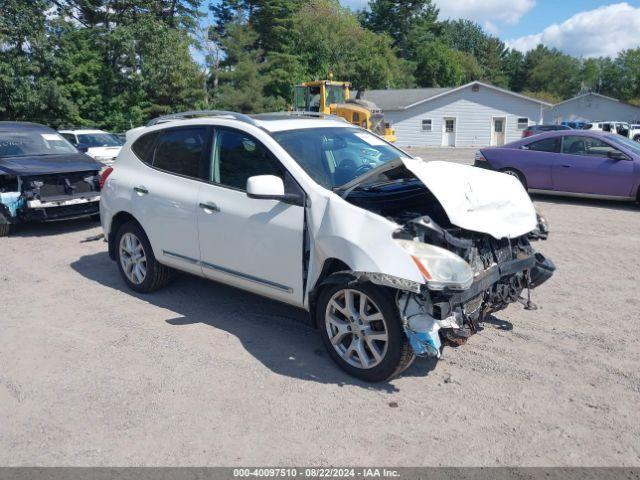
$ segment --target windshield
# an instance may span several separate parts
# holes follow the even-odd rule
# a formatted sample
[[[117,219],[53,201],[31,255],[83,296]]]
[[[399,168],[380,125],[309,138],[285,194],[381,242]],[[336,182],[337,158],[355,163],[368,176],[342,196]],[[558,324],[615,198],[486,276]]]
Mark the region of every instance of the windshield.
[[[633,152],[633,153],[640,156],[640,143],[629,139],[619,135],[613,135],[607,138],[614,143],[622,146]]]
[[[78,139],[79,143],[85,144],[88,148],[101,147],[115,147],[122,146],[122,142],[115,136],[111,134],[107,133],[93,133],[91,134],[78,134]]]
[[[77,149],[73,146],[65,139],[57,133],[44,131],[0,131],[0,157],[17,157],[37,155],[65,154],[72,153],[78,153]]]
[[[333,189],[346,184],[370,170],[400,157],[407,157],[404,153],[378,137],[362,129],[354,128],[333,127],[276,132],[272,135],[280,144],[317,183],[329,189]]]

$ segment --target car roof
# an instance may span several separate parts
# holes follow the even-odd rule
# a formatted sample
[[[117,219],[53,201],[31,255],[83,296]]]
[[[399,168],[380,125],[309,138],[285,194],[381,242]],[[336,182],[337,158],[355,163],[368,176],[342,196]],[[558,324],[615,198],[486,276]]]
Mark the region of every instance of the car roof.
[[[59,132],[62,133],[84,134],[106,133],[109,133],[105,131],[97,129],[60,129]]]
[[[54,130],[49,127],[41,124],[29,122],[18,122],[4,121],[0,121],[0,130],[7,131],[45,131],[49,132]]]
[[[255,116],[258,125],[270,132],[277,132],[290,130],[294,130],[318,128],[346,128],[344,127],[358,128],[357,126],[341,120],[314,118],[268,118]]]

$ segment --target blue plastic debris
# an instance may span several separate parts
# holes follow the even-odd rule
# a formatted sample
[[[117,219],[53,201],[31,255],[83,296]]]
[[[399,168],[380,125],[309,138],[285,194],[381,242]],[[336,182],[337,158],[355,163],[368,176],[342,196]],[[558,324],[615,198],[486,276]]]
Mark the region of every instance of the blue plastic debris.
[[[411,324],[404,329],[412,349],[417,356],[440,357],[440,348],[442,344],[437,326],[433,325],[429,325],[430,321],[415,321],[418,319],[412,319]]]
[[[15,217],[17,214],[17,210],[22,207],[25,203],[25,199],[20,197],[20,192],[7,192],[3,193],[0,193],[0,203],[4,204],[8,209],[12,217]]]

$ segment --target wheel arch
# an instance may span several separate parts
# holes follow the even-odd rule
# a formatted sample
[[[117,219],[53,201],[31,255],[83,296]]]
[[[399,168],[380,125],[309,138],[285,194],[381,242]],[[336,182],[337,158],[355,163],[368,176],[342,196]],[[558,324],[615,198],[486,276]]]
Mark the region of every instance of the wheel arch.
[[[113,260],[117,259],[115,253],[116,253],[115,238],[117,233],[121,226],[130,221],[137,223],[142,229],[142,226],[138,220],[130,213],[125,211],[121,211],[112,217],[107,242],[108,240],[108,245],[109,257]]]
[[[342,260],[335,258],[327,258],[324,262],[319,276],[313,287],[309,290],[308,299],[309,312],[312,327],[317,329],[317,320],[315,312],[318,295],[324,285],[354,278],[351,268]]]
[[[519,176],[521,181],[526,189],[528,189],[528,185],[526,175],[518,168],[510,166],[505,166],[499,169],[499,171],[503,173],[508,170],[510,170],[516,172]]]

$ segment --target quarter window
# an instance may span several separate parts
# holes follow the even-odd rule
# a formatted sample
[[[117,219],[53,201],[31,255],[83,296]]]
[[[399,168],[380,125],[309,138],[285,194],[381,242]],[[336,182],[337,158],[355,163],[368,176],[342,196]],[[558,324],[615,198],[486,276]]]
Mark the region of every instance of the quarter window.
[[[529,119],[525,117],[521,117],[523,118],[518,118],[517,123],[518,129],[524,130],[525,129],[529,126]]]
[[[557,152],[557,145],[558,141],[557,138],[548,138],[542,140],[536,141],[526,145],[528,150],[543,152],[549,152],[553,153]]]
[[[432,130],[432,120],[430,119],[425,119],[423,120],[422,121],[422,131],[431,132]]]
[[[594,156],[607,157],[609,152],[617,150],[610,145],[598,139],[584,136],[563,136],[562,152],[566,154],[589,156]]]
[[[157,138],[161,132],[159,131],[156,131],[143,135],[140,137],[132,144],[131,148],[134,153],[138,158],[146,163],[150,164],[152,160],[153,151],[153,147]]]
[[[259,141],[244,132],[232,130],[220,130],[217,135],[213,166],[212,179],[215,183],[245,191],[247,179],[257,175],[273,175],[284,178],[284,170],[279,162]]]
[[[205,164],[205,154],[207,128],[182,128],[163,131],[155,146],[155,151],[152,165],[156,168],[169,172],[193,178],[207,179],[207,168]]]

